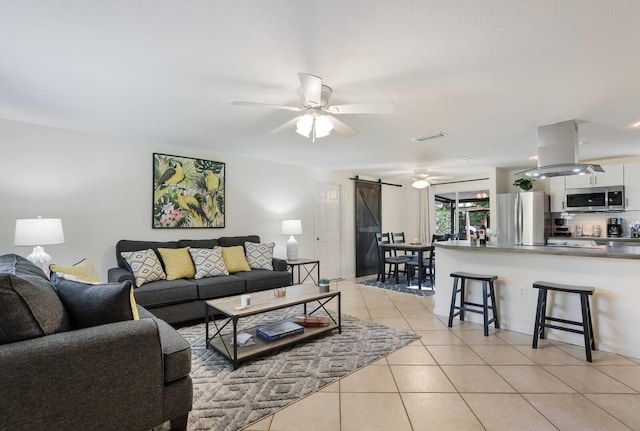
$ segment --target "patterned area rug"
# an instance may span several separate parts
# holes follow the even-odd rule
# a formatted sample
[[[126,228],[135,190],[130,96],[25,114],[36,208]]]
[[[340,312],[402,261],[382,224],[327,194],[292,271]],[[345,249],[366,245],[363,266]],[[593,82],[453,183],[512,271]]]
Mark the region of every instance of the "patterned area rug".
[[[188,430],[202,430],[229,431],[241,429],[319,389],[400,348],[417,339],[416,335],[343,314],[341,335],[335,331],[293,345],[244,363],[236,371],[224,357],[212,349],[206,349],[204,344],[205,332],[204,323],[178,329],[180,333],[192,346],[192,376],[194,387],[193,411],[189,415]],[[242,326],[252,326],[302,314],[301,306],[241,319]],[[168,423],[154,430],[168,430]]]
[[[375,277],[369,279],[361,280],[354,282],[356,284],[381,288],[398,292],[406,293],[421,296],[431,296],[435,294],[435,290],[431,288],[431,284],[429,279],[425,280],[423,283],[422,289],[418,289],[416,285],[409,286],[406,280],[401,279],[399,284],[395,284],[395,278],[387,278],[385,282],[377,281]]]

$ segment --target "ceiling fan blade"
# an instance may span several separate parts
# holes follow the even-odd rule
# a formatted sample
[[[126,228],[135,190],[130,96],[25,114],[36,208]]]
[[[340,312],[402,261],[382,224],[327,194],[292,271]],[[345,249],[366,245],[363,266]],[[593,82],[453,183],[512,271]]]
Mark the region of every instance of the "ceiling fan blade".
[[[315,106],[321,104],[322,79],[320,77],[306,73],[298,73],[301,84],[303,94],[306,102],[311,105]]]
[[[286,110],[297,112],[301,111],[303,108],[289,106],[269,104],[252,102],[238,101],[232,101],[231,104],[238,106],[247,106],[264,108],[268,108]]]
[[[328,112],[335,114],[390,114],[395,113],[395,104],[392,102],[381,102],[379,103],[355,104],[336,105],[330,106],[325,109]]]
[[[349,137],[354,136],[360,132],[356,129],[355,129],[343,122],[332,116],[328,115],[327,117],[332,121],[334,127],[333,130],[337,133],[342,136]]]
[[[298,116],[286,122],[280,126],[272,130],[271,133],[278,133],[286,130],[295,129],[298,121],[302,116]]]

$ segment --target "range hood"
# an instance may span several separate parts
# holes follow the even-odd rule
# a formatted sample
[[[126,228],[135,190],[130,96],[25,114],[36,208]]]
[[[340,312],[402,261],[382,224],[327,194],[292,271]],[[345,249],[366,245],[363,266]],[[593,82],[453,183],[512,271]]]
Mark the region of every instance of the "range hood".
[[[594,172],[604,172],[601,166],[596,164],[586,164],[578,162],[578,132],[576,120],[571,120],[538,127],[538,167],[520,173],[535,178],[545,178],[559,176],[581,175],[590,174]]]

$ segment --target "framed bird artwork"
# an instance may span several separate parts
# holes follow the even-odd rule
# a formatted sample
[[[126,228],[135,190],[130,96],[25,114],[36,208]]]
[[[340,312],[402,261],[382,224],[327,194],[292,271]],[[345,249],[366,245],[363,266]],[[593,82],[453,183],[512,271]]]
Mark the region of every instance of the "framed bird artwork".
[[[225,228],[225,163],[179,156],[153,153],[153,228]]]

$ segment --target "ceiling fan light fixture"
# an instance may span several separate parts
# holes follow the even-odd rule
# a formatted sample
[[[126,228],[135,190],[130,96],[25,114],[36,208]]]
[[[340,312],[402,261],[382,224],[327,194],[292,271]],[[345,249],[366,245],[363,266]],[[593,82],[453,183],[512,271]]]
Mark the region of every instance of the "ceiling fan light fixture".
[[[419,189],[423,189],[430,186],[431,185],[429,181],[425,178],[418,178],[413,181],[411,185],[414,188]]]
[[[320,115],[315,118],[315,134],[317,138],[323,137],[329,135],[332,130],[334,126],[332,122],[328,117],[323,115]]]
[[[303,136],[308,137],[310,136],[313,126],[313,117],[309,114],[304,114],[298,121],[296,125],[296,132]]]
[[[320,115],[304,114],[298,121],[296,125],[296,132],[303,136],[314,139],[328,136],[333,129],[334,125],[328,116]]]

